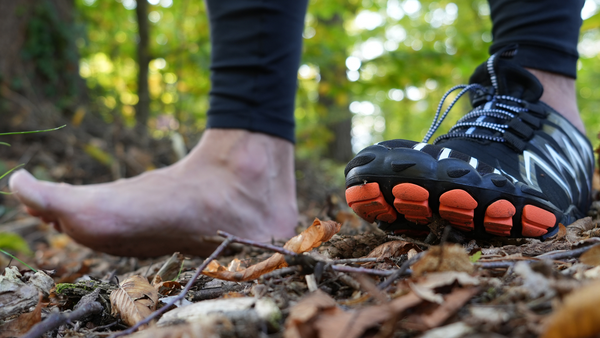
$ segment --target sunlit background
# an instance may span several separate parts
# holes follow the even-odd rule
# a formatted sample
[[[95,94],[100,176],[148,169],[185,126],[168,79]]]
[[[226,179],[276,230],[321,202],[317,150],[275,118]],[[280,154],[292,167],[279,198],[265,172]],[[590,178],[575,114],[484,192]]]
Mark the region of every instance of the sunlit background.
[[[466,83],[473,69],[487,58],[492,38],[488,3],[482,0],[436,1],[402,0],[311,0],[304,30],[304,54],[298,72],[299,86],[296,109],[298,157],[320,156],[342,161],[366,146],[385,139],[398,138],[421,140],[430,123],[440,98],[446,90],[457,84]],[[152,59],[150,63],[149,86],[151,98],[151,134],[158,138],[177,133],[184,135],[203,131],[208,107],[209,77],[209,27],[203,2],[188,0],[148,0],[151,6],[149,14]],[[136,57],[137,22],[135,16],[136,0],[78,0],[79,23],[85,33],[77,42],[81,57],[80,74],[87,82],[95,109],[109,122],[117,118],[124,120],[131,126],[135,125],[136,83],[137,70]],[[582,58],[578,64],[580,108],[590,137],[594,145],[598,145],[597,135],[600,130],[600,114],[595,110],[600,97],[599,75],[600,31],[599,0],[587,0],[581,15],[584,21],[579,49]],[[455,107],[440,131],[447,130],[455,120],[468,111],[470,104],[465,100]]]

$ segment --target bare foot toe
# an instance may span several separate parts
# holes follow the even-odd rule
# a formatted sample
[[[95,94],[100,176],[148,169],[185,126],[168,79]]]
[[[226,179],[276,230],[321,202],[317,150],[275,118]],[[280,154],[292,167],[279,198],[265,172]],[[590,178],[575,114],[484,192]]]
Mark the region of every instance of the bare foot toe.
[[[202,240],[204,236],[214,236],[217,230],[223,230],[248,238],[261,241],[292,236],[297,219],[293,162],[293,144],[275,137],[241,130],[208,129],[200,142],[185,159],[169,167],[145,173],[136,177],[105,184],[78,186],[38,181],[25,170],[15,171],[10,180],[10,188],[31,214],[51,223],[83,245],[111,254],[129,256],[155,256],[178,251],[192,254],[205,255],[211,252],[215,246]]]

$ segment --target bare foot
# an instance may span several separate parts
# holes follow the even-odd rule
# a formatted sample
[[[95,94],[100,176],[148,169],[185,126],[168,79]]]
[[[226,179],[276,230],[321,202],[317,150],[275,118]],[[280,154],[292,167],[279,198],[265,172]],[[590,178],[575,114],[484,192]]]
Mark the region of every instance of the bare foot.
[[[189,155],[170,167],[148,172],[133,178],[98,185],[76,186],[38,181],[24,170],[16,171],[10,179],[10,188],[31,214],[51,223],[80,243],[93,249],[115,255],[130,256],[156,256],[177,251],[200,255],[210,254],[215,246],[203,241],[203,236],[214,236],[219,229],[244,237],[260,241],[293,236],[297,218],[294,171],[293,145],[282,139],[263,134],[233,129],[209,129]]]

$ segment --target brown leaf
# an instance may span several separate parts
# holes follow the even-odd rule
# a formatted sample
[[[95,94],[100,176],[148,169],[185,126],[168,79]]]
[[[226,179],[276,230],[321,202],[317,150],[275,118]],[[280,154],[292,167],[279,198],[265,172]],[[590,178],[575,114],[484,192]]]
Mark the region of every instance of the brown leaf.
[[[479,288],[475,287],[462,289],[462,288],[457,289],[445,296],[442,304],[429,304],[429,308],[421,313],[416,313],[408,317],[402,326],[413,330],[424,331],[440,326],[449,318],[457,312],[468,301],[479,292]]]
[[[380,245],[371,251],[366,257],[369,258],[374,258],[383,259],[387,258],[396,257],[408,253],[412,248],[418,252],[422,250],[415,244],[410,242],[398,240],[384,243]]]
[[[246,281],[258,278],[262,275],[280,268],[287,266],[283,254],[276,253],[266,260],[239,271],[230,271],[216,261],[212,261],[202,273],[208,276],[230,281]],[[289,240],[284,246],[285,249],[298,253],[307,252],[317,247],[323,242],[327,241],[340,230],[342,224],[332,221],[322,221],[316,218],[312,225],[300,234]]]
[[[181,265],[184,259],[184,256],[178,252],[175,252],[162,266],[158,272],[157,272],[150,284],[155,285],[161,282],[175,279],[178,275],[180,271]]]
[[[22,314],[17,318],[11,321],[0,326],[0,338],[17,337],[21,336],[30,330],[33,326],[41,321],[42,301],[42,295],[40,294],[39,300],[37,305],[32,312]]]
[[[464,272],[447,271],[445,272],[437,272],[429,273],[425,276],[418,279],[418,284],[423,287],[434,289],[445,286],[450,286],[456,282],[463,286],[474,286],[479,285],[479,279],[468,274]]]
[[[314,326],[314,322],[316,318],[321,312],[326,311],[331,314],[342,310],[338,308],[335,300],[326,293],[320,290],[318,290],[305,297],[297,304],[292,308],[285,324],[286,329],[284,335],[285,338],[316,337],[316,329]]]
[[[223,316],[212,316],[209,318],[203,319],[199,321],[185,324],[166,327],[151,327],[147,329],[128,336],[131,338],[215,338],[231,336],[235,336],[235,329],[233,324],[228,319]]]
[[[581,239],[580,237],[583,232],[590,230],[594,228],[594,224],[591,217],[584,217],[586,218],[579,219],[574,222],[567,227],[567,237],[570,242],[575,242]]]
[[[160,282],[154,285],[153,285],[160,295],[167,296],[171,295],[176,292],[182,289],[182,285],[179,282],[175,281],[168,281],[164,282]]]
[[[339,338],[357,338],[362,336],[367,329],[375,327],[410,308],[419,304],[423,301],[413,293],[397,298],[386,304],[371,306],[352,311],[343,311],[330,296],[319,290],[317,291],[304,298],[290,310],[290,314],[286,322],[285,338],[301,338],[316,337]]]
[[[600,264],[600,246],[595,246],[590,249],[581,255],[580,260],[581,263],[592,266],[599,266]]]
[[[567,235],[567,228],[561,223],[559,223],[559,230],[555,238],[551,240],[555,241],[559,241],[566,237]]]
[[[600,333],[600,309],[597,307],[600,302],[600,281],[597,281],[572,292],[564,298],[563,304],[547,318],[544,333],[540,336],[543,338],[572,338],[595,337]]]
[[[155,310],[158,300],[158,294],[156,289],[148,283],[147,279],[139,275],[134,275],[123,281],[118,288],[111,293],[110,298],[112,311],[112,315],[120,315],[121,319],[127,324],[131,326],[142,320],[149,315]]]
[[[442,246],[435,246],[430,248],[419,261],[412,266],[413,273],[413,277],[418,277],[430,272],[435,272],[452,271],[472,273],[474,271],[474,267],[465,250],[461,245],[455,244],[446,244]]]
[[[244,270],[246,268],[242,262],[242,261],[237,258],[234,258],[229,264],[227,267],[227,270],[232,272],[236,272]]]

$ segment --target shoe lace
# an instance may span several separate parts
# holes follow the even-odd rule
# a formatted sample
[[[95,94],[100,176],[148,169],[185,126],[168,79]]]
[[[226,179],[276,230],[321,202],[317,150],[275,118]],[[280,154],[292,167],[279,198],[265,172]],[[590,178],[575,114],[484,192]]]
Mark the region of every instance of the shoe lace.
[[[465,138],[481,139],[498,142],[505,142],[506,140],[501,136],[494,136],[483,134],[474,133],[476,128],[481,128],[499,132],[503,135],[509,127],[507,124],[486,122],[482,121],[487,117],[492,117],[496,119],[509,121],[515,117],[516,115],[529,109],[517,106],[513,104],[523,105],[524,101],[515,97],[498,94],[498,86],[496,74],[493,65],[496,55],[492,55],[487,62],[487,68],[494,91],[494,94],[487,98],[487,102],[480,104],[475,108],[458,120],[456,124],[450,129],[448,133],[437,138],[433,143],[434,144],[442,140],[453,138]],[[453,87],[444,94],[437,108],[433,121],[422,142],[427,143],[440,126],[450,111],[461,97],[465,94],[471,91],[475,92],[480,91],[487,92],[487,88],[478,83],[466,85],[458,85]],[[441,112],[444,103],[450,94],[459,89],[462,89],[442,114]],[[461,132],[456,130],[468,128],[466,132]],[[505,104],[505,102],[511,103],[514,105]],[[507,52],[515,52],[511,50]]]

